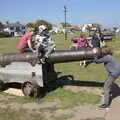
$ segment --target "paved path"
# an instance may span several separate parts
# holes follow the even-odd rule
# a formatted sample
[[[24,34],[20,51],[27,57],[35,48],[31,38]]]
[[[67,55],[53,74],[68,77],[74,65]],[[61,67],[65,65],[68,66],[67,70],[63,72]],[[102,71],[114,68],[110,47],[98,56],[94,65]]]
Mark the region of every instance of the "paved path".
[[[118,97],[114,99],[111,105],[111,108],[109,110],[101,109],[93,107],[88,106],[86,107],[77,108],[73,109],[72,110],[72,114],[74,114],[74,117],[68,120],[120,120],[120,97]],[[73,113],[73,111],[74,111],[76,112]]]
[[[111,108],[108,112],[106,116],[106,120],[120,120],[120,97],[115,98],[112,102],[111,107]]]

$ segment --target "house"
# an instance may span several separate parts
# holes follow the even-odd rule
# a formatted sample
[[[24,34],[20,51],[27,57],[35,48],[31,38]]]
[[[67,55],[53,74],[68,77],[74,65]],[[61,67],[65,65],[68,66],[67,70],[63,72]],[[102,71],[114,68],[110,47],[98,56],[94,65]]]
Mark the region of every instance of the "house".
[[[76,31],[81,32],[81,26],[79,25],[71,25],[69,28],[70,31],[72,32]]]
[[[63,32],[64,34],[64,29],[62,25],[60,24],[57,25],[55,24],[52,25],[52,30],[49,32],[55,33],[59,33]]]
[[[25,34],[26,30],[26,29],[25,25],[23,25],[19,23],[10,23],[8,24],[7,24],[4,30],[6,32],[7,32],[12,36],[21,36]]]
[[[88,24],[84,24],[81,29],[83,33],[84,32],[85,32],[89,29],[92,31],[98,30],[96,29],[101,27],[102,26],[96,23],[90,23]]]

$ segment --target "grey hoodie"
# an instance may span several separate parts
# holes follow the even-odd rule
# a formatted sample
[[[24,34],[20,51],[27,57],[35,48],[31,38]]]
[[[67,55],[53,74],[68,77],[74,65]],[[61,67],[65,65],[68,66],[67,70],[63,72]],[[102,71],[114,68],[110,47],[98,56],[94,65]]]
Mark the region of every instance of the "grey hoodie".
[[[107,55],[99,59],[95,58],[94,62],[98,64],[100,63],[104,63],[104,65],[107,70],[109,74],[116,78],[116,77],[120,76],[120,64],[117,63],[115,59],[112,55]]]

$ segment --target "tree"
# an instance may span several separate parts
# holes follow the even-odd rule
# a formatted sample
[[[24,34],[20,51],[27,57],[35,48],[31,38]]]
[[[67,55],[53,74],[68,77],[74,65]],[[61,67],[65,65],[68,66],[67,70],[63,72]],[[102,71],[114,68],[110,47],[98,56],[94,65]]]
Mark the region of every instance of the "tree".
[[[9,21],[4,22],[7,24],[5,25],[9,25]]]
[[[35,24],[34,26],[34,23],[30,23],[32,22],[26,24],[27,27],[31,27],[34,28]]]
[[[66,23],[66,27],[71,27],[71,24],[70,23]],[[65,23],[63,22],[61,23],[60,24],[64,27],[65,27]]]
[[[35,26],[33,27],[38,28],[38,26],[43,25],[45,25],[48,29],[49,30],[53,29],[52,28],[52,24],[44,20],[38,20],[35,22]]]
[[[95,27],[99,32],[101,29],[101,25],[97,23],[93,23],[93,27]]]
[[[4,24],[3,26],[2,22],[0,22],[0,30],[1,32],[4,28]]]
[[[88,32],[89,37],[90,35],[90,34],[92,27],[88,25],[87,25],[86,29]]]
[[[20,21],[16,21],[16,24],[20,24]]]

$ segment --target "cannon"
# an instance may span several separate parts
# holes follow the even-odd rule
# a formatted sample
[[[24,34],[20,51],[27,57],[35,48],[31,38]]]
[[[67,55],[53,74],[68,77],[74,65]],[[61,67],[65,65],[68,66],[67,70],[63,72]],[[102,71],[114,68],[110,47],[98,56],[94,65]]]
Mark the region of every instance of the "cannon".
[[[45,91],[44,88],[53,81],[55,81],[57,78],[56,72],[54,69],[54,64],[59,63],[70,62],[74,61],[87,60],[93,59],[96,55],[98,58],[101,54],[101,50],[99,49],[93,49],[84,51],[70,50],[63,50],[55,51],[52,53],[50,55],[46,60],[45,64],[41,64],[39,61],[39,59],[36,55],[35,53],[8,53],[0,54],[0,90],[3,90],[6,83],[20,83],[21,85],[22,92],[23,92],[25,96],[32,96],[36,97],[38,96],[42,96]]]

